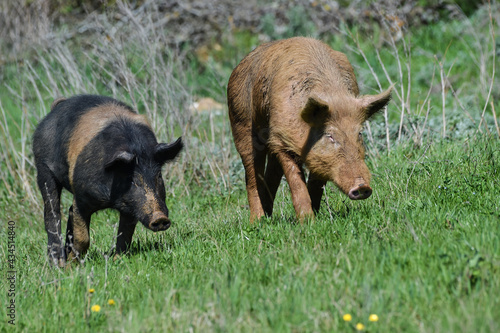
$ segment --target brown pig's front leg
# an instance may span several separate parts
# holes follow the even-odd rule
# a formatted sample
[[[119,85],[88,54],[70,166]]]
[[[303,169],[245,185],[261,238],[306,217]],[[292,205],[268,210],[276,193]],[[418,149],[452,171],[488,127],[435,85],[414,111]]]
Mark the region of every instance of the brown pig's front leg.
[[[306,220],[314,218],[314,212],[313,214],[311,199],[307,188],[303,171],[301,167],[297,163],[292,156],[284,152],[279,152],[277,155],[288,183],[291,191],[293,204],[297,215],[302,224]]]

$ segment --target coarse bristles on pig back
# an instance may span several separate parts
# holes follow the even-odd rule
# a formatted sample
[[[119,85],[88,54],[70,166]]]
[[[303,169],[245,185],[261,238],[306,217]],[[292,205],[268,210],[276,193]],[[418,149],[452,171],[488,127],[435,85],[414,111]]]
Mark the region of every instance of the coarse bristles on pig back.
[[[48,240],[48,249],[49,257],[55,264],[64,265],[66,260],[81,259],[90,244],[89,232],[90,218],[95,211],[112,207],[120,212],[120,218],[116,248],[117,253],[125,252],[130,245],[135,226],[138,221],[151,230],[158,231],[167,229],[170,225],[165,199],[166,195],[161,170],[163,164],[174,159],[183,147],[181,138],[172,143],[158,143],[152,130],[145,117],[136,113],[127,105],[108,97],[89,95],[82,95],[66,99],[62,98],[55,100],[51,107],[51,111],[39,124],[33,137],[33,149],[37,171],[37,181],[44,200],[44,217]],[[73,194],[73,204],[69,211],[65,246],[62,245],[61,226],[60,197],[63,187]]]
[[[324,185],[329,179],[353,200],[364,199],[371,195],[370,173],[364,162],[364,149],[361,134],[363,123],[390,102],[391,88],[377,95],[359,96],[359,91],[353,68],[343,53],[333,50],[325,44],[312,38],[296,37],[264,44],[258,47],[240,62],[231,75],[228,85],[228,107],[234,140],[245,169],[248,199],[250,206],[251,220],[272,214],[274,198],[281,179],[284,173],[291,190],[293,203],[298,217],[302,220],[313,216],[319,208]],[[309,177],[306,182],[303,170],[303,164],[310,170]]]
[[[150,124],[144,116],[135,113],[114,103],[107,103],[88,110],[85,115],[78,122],[69,141],[68,148],[69,178],[70,184],[72,184],[73,174],[76,161],[81,152],[95,136],[108,126],[111,122],[124,121],[128,121],[136,124],[145,126],[151,129]]]

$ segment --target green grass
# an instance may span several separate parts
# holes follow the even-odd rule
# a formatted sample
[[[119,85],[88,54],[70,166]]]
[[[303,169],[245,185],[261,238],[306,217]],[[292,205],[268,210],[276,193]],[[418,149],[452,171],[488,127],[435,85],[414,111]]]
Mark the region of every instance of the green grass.
[[[497,189],[500,181],[500,145],[498,140],[485,138],[433,144],[425,152],[403,145],[390,155],[381,156],[372,167],[374,194],[369,200],[352,203],[331,186],[315,223],[302,225],[296,223],[286,183],[280,188],[274,217],[253,225],[249,225],[245,193],[239,188],[224,195],[193,190],[189,196],[179,193],[167,199],[174,223],[168,231],[154,234],[138,226],[131,254],[117,260],[107,259],[114,242],[117,213],[103,212],[94,216],[91,228],[91,248],[84,266],[61,270],[48,267],[45,257],[46,238],[40,208],[22,210],[17,202],[10,202],[2,220],[16,221],[16,328],[21,331],[128,331],[141,332],[164,331],[348,331],[357,321],[365,324],[370,332],[404,331],[409,332],[463,331],[492,332],[499,330],[500,288],[500,206]],[[344,322],[342,316],[346,313],[353,314],[353,324]],[[367,321],[373,312],[381,319],[374,324]],[[98,314],[89,310],[95,304],[102,306]],[[5,226],[0,233],[1,240],[8,239]],[[2,261],[2,271],[7,271],[6,264]],[[107,305],[112,298],[117,304]]]

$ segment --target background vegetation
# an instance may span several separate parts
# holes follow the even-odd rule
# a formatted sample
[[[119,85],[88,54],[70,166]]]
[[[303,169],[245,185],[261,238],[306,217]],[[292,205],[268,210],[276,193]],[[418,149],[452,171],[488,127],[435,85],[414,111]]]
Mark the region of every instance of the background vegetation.
[[[208,1],[37,1],[1,2],[0,7],[0,241],[2,308],[11,299],[7,294],[9,220],[15,222],[16,326],[10,326],[5,315],[0,322],[0,331],[156,331],[351,331],[360,323],[370,332],[404,331],[413,332],[458,331],[495,332],[500,330],[500,208],[497,190],[500,182],[499,78],[496,69],[500,52],[499,26],[500,12],[498,2],[404,1]],[[367,162],[373,173],[374,196],[363,202],[348,201],[330,184],[315,224],[297,225],[285,181],[280,188],[275,216],[250,226],[242,166],[233,145],[225,105],[225,88],[232,69],[251,49],[263,42],[297,35],[314,36],[347,54],[355,68],[362,94],[374,93],[395,84],[394,99],[385,111],[366,126]],[[165,167],[169,206],[174,224],[167,232],[154,234],[138,226],[131,254],[117,260],[111,260],[118,215],[110,210],[94,215],[91,227],[91,248],[83,266],[60,270],[47,266],[41,198],[36,188],[30,137],[39,120],[48,112],[53,98],[83,93],[97,93],[117,97],[148,116],[160,139],[167,142],[182,134],[187,147],[176,162]],[[63,194],[63,210],[67,212],[72,196]],[[373,312],[379,316],[377,323],[367,320]],[[342,319],[347,312],[354,318],[350,323]]]

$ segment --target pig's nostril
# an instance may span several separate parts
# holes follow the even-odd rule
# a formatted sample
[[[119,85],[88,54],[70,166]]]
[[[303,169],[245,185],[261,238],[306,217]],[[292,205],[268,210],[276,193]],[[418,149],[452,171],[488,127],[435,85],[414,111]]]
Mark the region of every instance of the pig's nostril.
[[[371,196],[372,192],[372,189],[367,185],[362,184],[352,189],[351,189],[348,194],[349,198],[353,200],[360,200],[365,199]]]
[[[153,230],[154,231],[158,231],[165,230],[169,228],[171,223],[169,219],[165,217],[163,218],[156,219],[149,224],[149,228]]]

